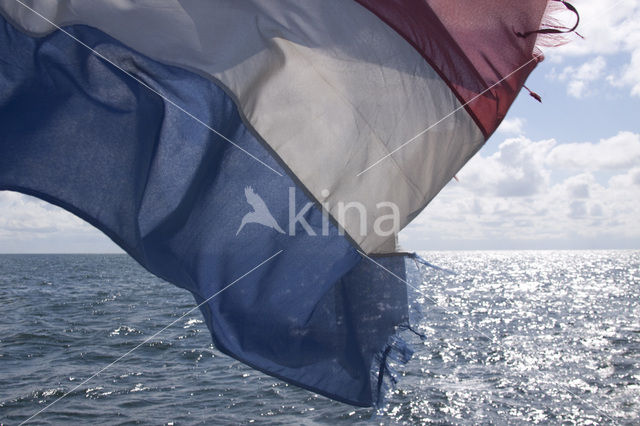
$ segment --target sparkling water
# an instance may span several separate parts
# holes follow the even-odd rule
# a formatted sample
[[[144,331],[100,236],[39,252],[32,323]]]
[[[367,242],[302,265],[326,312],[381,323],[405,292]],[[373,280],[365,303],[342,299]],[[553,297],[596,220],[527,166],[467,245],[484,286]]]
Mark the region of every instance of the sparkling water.
[[[198,310],[193,312],[86,383],[74,388],[195,306],[191,295],[149,274],[126,255],[0,255],[0,423],[18,424],[66,393],[73,392],[32,419],[39,424],[102,423],[192,424],[197,423],[411,423],[478,423],[519,424],[523,422],[634,424],[640,422],[640,251],[479,251],[471,252],[422,252],[426,260],[456,273],[426,269],[419,302],[424,315],[418,327],[426,339],[408,336],[416,351],[413,359],[401,371],[398,387],[383,410],[357,408],[335,402],[264,375],[216,351]]]

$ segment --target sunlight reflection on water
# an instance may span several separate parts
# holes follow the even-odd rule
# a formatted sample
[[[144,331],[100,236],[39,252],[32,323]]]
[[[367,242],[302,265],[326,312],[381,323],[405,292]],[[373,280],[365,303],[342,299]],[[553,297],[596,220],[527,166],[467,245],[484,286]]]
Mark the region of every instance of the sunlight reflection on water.
[[[417,353],[402,371],[398,389],[390,396],[390,404],[379,412],[340,404],[263,375],[223,355],[213,348],[208,331],[197,311],[77,391],[38,419],[47,423],[102,421],[112,422],[247,423],[251,421],[281,423],[350,423],[361,421],[387,424],[404,423],[597,423],[638,423],[640,417],[640,251],[504,251],[500,252],[426,252],[421,255],[434,264],[457,272],[453,275],[427,268],[420,299],[423,316],[418,328],[428,337],[423,341],[408,335]],[[156,331],[193,306],[192,296],[151,276],[126,256],[0,256],[0,302],[4,308],[0,326],[0,421],[12,424],[20,421]]]

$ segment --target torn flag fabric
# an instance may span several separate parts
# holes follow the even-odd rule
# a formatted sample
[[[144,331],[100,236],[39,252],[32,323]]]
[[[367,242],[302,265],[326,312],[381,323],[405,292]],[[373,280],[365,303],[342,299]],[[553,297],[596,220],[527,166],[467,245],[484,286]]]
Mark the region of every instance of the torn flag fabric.
[[[541,56],[535,51],[536,35],[522,38],[515,34],[539,29],[548,0],[475,0],[340,1],[260,0],[62,0],[54,1],[0,0],[0,188],[29,194],[62,207],[97,227],[152,273],[193,293],[218,349],[259,370],[333,399],[360,406],[379,405],[391,379],[390,360],[406,362],[411,352],[397,333],[409,327],[411,298],[405,282],[420,284],[414,255],[396,252],[395,238],[487,140],[499,124]]]

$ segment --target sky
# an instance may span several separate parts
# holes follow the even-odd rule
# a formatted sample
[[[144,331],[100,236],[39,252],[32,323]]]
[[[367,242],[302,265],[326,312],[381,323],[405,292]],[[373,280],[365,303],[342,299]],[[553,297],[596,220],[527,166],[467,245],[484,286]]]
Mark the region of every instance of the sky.
[[[451,181],[416,220],[401,232],[400,241],[404,248],[412,250],[447,249],[567,249],[640,248],[640,0],[573,0],[582,17],[578,32],[585,38],[569,37],[570,43],[557,47],[544,49],[545,58],[528,79],[527,86],[542,97],[543,103],[536,102],[525,90],[520,94],[500,127],[478,154],[458,174],[459,182]],[[563,22],[571,22],[571,16],[562,15]]]
[[[523,90],[500,127],[483,148],[457,175],[459,182],[451,181],[431,203],[400,235],[400,244],[408,250],[529,249],[563,249],[640,248],[640,0],[573,0],[582,17],[578,32],[585,38],[569,37],[570,42],[562,46],[544,49],[545,58],[528,79],[527,86],[542,97],[543,103],[538,103]],[[44,253],[57,252],[82,253],[121,252],[119,248],[99,231],[63,210],[31,197],[0,190],[0,253]],[[572,15],[563,16],[572,23]]]

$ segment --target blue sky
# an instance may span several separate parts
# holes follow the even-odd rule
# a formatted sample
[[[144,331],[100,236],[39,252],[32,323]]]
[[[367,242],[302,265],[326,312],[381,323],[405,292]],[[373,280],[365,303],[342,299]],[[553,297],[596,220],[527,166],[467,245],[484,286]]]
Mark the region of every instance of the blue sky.
[[[485,146],[458,174],[460,181],[449,183],[430,205],[399,235],[402,246],[409,250],[457,249],[640,248],[640,0],[603,1],[574,0],[582,18],[579,31],[585,38],[570,37],[571,42],[563,46],[544,49],[546,58],[528,79],[527,86],[542,96],[543,104],[538,103],[523,90],[502,125]],[[14,193],[0,191],[0,252],[120,252],[108,238],[79,219],[55,207],[30,197]]]
[[[542,96],[543,104],[538,103],[523,90],[502,125],[478,154],[458,174],[460,182],[451,182],[412,224],[401,233],[401,244],[408,249],[529,249],[640,248],[640,0],[606,1],[574,0],[582,19],[578,31],[586,38],[570,37],[571,42],[563,46],[544,49],[545,59],[528,79],[527,86]]]

